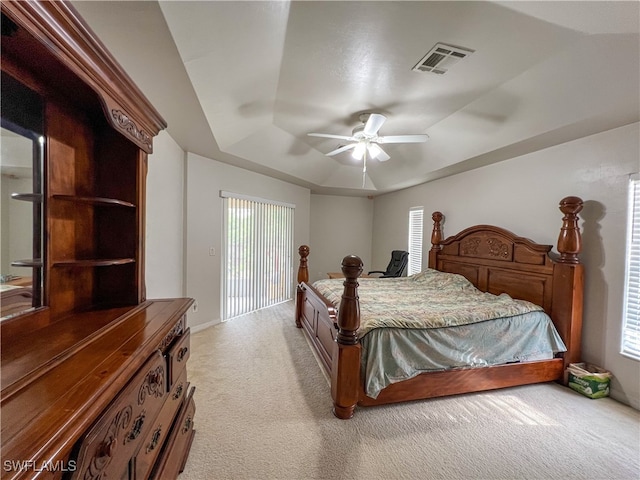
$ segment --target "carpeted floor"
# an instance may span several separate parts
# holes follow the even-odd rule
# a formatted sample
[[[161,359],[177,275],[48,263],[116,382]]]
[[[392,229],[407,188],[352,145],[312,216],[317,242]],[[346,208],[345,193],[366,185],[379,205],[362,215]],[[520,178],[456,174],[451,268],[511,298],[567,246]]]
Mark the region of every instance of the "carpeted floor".
[[[330,388],[301,331],[294,326],[293,303],[289,302],[212,327],[192,335],[192,352],[188,365],[191,384],[196,386],[196,434],[188,462],[180,480],[357,479],[626,479],[640,479],[640,413],[609,398],[592,400],[557,384],[544,384],[380,407],[358,408],[353,419],[346,421],[337,420],[331,413]]]

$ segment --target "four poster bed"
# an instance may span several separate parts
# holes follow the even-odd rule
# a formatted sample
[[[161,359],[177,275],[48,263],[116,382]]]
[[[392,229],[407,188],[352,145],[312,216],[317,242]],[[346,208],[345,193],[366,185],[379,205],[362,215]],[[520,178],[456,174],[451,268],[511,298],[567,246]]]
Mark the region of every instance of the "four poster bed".
[[[567,196],[559,204],[564,216],[557,247],[559,254],[552,254],[550,245],[542,245],[498,227],[487,225],[473,226],[443,240],[441,212],[435,212],[428,269],[417,275],[395,279],[358,279],[364,267],[359,257],[347,255],[342,262],[343,279],[308,283],[308,246],[301,246],[296,303],[296,326],[303,329],[330,377],[335,416],[342,419],[352,418],[356,405],[370,406],[551,381],[562,381],[567,364],[580,361],[583,290],[583,268],[578,259],[581,247],[578,213],[582,210],[582,199]]]

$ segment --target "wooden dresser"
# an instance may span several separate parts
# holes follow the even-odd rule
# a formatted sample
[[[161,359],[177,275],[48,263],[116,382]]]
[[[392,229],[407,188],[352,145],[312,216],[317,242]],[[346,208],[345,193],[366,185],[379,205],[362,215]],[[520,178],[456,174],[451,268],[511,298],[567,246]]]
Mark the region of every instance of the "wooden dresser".
[[[11,269],[23,269],[32,300],[16,310],[4,310],[0,324],[1,346],[1,479],[61,478],[68,479],[173,479],[183,470],[194,434],[194,387],[189,384],[186,366],[190,352],[186,315],[194,300],[187,298],[150,300],[145,297],[144,254],[147,156],[152,152],[154,136],[167,125],[71,6],[64,2],[2,1],[2,136],[8,143],[25,141],[33,178],[31,191],[14,192],[7,203],[30,204],[32,229],[23,241],[32,244],[32,258],[11,258]],[[3,224],[3,229],[18,233],[18,222]]]

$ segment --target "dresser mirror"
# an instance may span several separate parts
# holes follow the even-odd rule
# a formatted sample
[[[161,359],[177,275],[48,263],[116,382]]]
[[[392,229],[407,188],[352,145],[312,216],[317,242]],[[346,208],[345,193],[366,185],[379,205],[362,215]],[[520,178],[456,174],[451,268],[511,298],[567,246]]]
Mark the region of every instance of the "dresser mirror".
[[[43,101],[37,93],[3,73],[2,83],[0,143],[1,147],[0,166],[1,177],[0,198],[1,205],[0,218],[1,223],[0,290],[1,319],[9,318],[42,305],[43,283],[42,263],[43,251],[43,194],[42,187],[44,150],[43,123]]]

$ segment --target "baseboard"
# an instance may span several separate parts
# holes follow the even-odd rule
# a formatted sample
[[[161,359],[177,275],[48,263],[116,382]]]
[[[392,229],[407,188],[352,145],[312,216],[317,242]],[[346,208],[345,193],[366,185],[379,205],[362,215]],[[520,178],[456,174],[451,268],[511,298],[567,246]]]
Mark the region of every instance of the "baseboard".
[[[215,319],[205,323],[192,326],[190,326],[191,333],[196,333],[205,329],[216,325],[221,323],[221,319]]]

